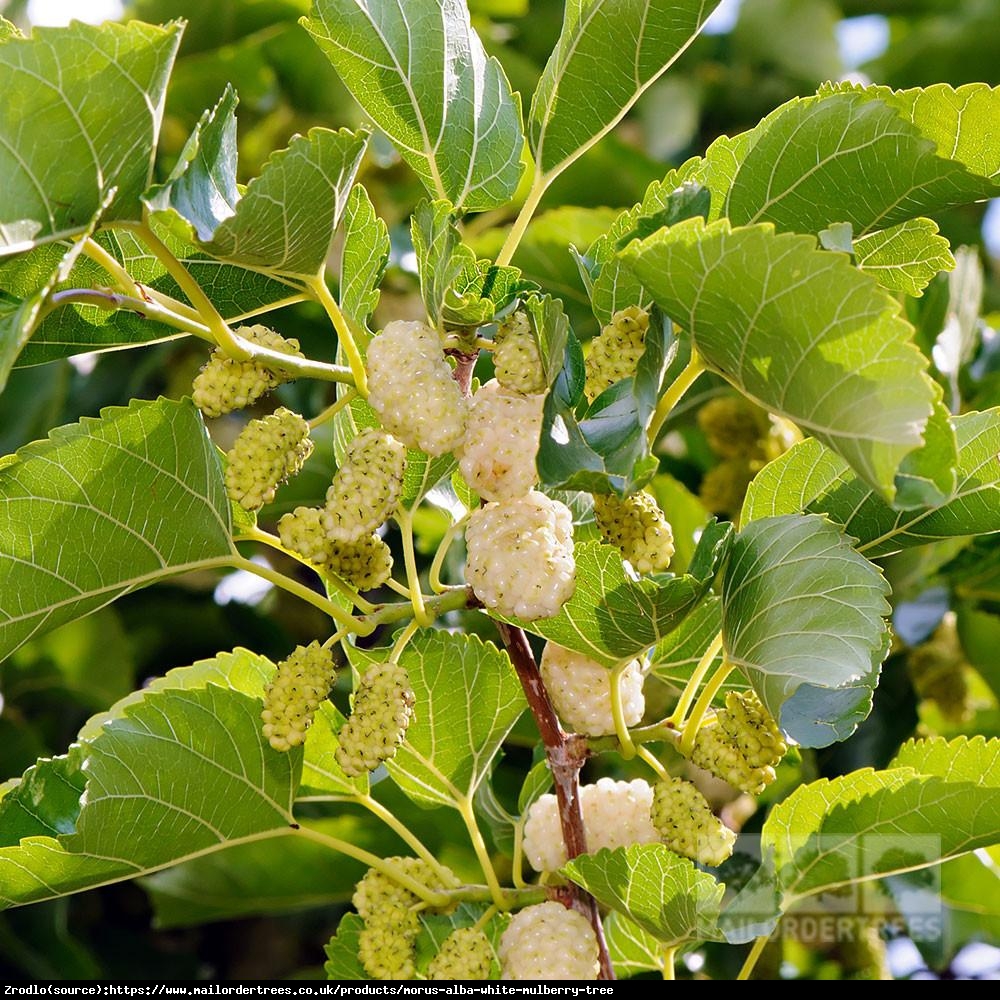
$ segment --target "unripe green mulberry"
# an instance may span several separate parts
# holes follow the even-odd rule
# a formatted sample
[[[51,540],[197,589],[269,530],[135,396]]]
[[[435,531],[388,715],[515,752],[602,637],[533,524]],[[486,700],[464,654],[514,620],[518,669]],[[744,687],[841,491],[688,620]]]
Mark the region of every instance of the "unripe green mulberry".
[[[697,415],[697,421],[711,449],[722,458],[762,458],[762,440],[767,436],[769,429],[767,414],[742,396],[725,395],[711,399],[700,408]]]
[[[572,514],[564,504],[533,490],[523,497],[489,504],[472,512],[466,530],[467,551],[466,581],[485,606],[506,615],[532,620],[555,616],[575,591],[575,565],[572,542]]]
[[[759,463],[751,462],[745,458],[725,459],[705,474],[699,487],[699,498],[706,509],[713,513],[734,517],[739,514],[749,485],[760,467]]]
[[[264,689],[264,706],[261,715],[264,724],[263,731],[273,748],[280,751],[287,751],[303,742],[306,732],[311,725],[316,710],[329,693],[335,678],[335,668],[331,652],[315,641],[308,646],[298,646],[289,657],[279,663],[275,677]]]
[[[764,768],[776,766],[787,751],[787,745],[777,725],[753,690],[742,692],[729,692],[726,697],[726,709],[718,712],[716,716],[719,727],[737,748],[743,758],[751,768]]]
[[[229,496],[248,511],[255,511],[273,500],[278,486],[299,471],[313,449],[308,422],[297,413],[282,407],[267,417],[250,421],[239,435],[233,447],[227,454],[225,482]]]
[[[452,374],[437,331],[420,322],[392,321],[370,342],[367,353],[369,402],[387,431],[408,446],[419,449],[433,456],[443,455],[461,445],[466,430],[467,402]]]
[[[372,666],[362,676],[355,693],[352,714],[340,731],[336,759],[347,775],[354,777],[375,770],[381,763],[392,757],[403,740],[412,717],[415,698],[405,669],[396,663],[388,662]]]
[[[490,380],[477,391],[472,399],[466,436],[457,453],[462,474],[468,485],[487,501],[501,501],[525,496],[537,482],[536,458],[542,427],[544,397],[540,395],[527,396],[505,388],[496,380]]]
[[[502,935],[499,950],[502,976],[503,980],[596,980],[599,972],[599,958],[597,940],[589,921],[581,914],[555,901],[548,901],[524,908],[513,917]]]
[[[592,401],[613,384],[625,378],[634,376],[639,361],[645,349],[645,338],[649,323],[649,314],[638,306],[632,306],[614,313],[611,321],[592,342],[585,363],[585,392],[588,400]]]
[[[775,779],[775,770],[771,765],[757,766],[751,765],[720,725],[711,725],[699,729],[689,757],[693,764],[708,771],[739,790],[752,794],[758,794]]]
[[[322,524],[323,509],[300,506],[293,511],[282,516],[278,522],[278,532],[282,545],[287,549],[318,565],[325,563],[329,557],[331,546]]]
[[[909,652],[907,663],[910,675],[917,693],[921,698],[933,700],[946,719],[956,723],[968,721],[972,714],[967,674],[967,662],[956,630],[954,613],[949,613],[927,641]]]
[[[538,345],[528,317],[523,311],[517,311],[500,323],[494,341],[493,363],[497,380],[504,388],[525,394],[540,394],[546,390],[546,380]]]
[[[460,928],[451,933],[444,941],[440,950],[427,967],[427,978],[431,980],[485,980],[489,978],[493,952],[489,941],[483,932],[472,928]]]
[[[638,574],[666,571],[675,551],[672,528],[653,497],[644,490],[624,498],[611,494],[594,496],[595,520],[605,540],[618,548]]]
[[[394,512],[402,489],[406,458],[405,446],[380,429],[370,428],[361,432],[349,445],[344,462],[337,471],[327,492],[322,521],[327,536],[336,542],[352,543],[373,532]]]
[[[706,799],[691,782],[675,777],[658,783],[654,788],[651,818],[664,843],[675,852],[710,867],[718,866],[731,855],[737,837],[713,813]]]
[[[365,926],[358,936],[358,957],[366,973],[376,980],[409,980],[415,976],[415,939],[420,927],[414,913],[411,918],[414,925],[413,933],[407,933],[403,927],[379,923],[373,926]]]
[[[391,575],[393,561],[390,547],[377,535],[373,534],[362,538],[354,543],[341,543],[330,541],[328,553],[323,566],[330,572],[339,576],[359,591],[370,590],[382,585]]]
[[[217,348],[194,380],[192,394],[194,403],[206,416],[216,417],[250,405],[286,379],[256,361],[240,361],[229,357]],[[293,339],[288,339],[262,325],[238,328],[235,333],[245,339],[266,348],[291,356],[302,357],[298,342]]]
[[[586,656],[549,641],[544,648],[539,666],[545,687],[562,722],[576,731],[591,736],[607,735],[616,732],[611,703],[612,671]],[[636,726],[641,721],[645,708],[642,667],[637,659],[632,661],[623,669],[619,684],[623,718],[626,726]]]

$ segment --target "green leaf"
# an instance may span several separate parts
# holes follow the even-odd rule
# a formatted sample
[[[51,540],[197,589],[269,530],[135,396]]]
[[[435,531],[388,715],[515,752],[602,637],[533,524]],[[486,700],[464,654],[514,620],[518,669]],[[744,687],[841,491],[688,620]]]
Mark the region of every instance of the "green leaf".
[[[377,215],[365,188],[358,184],[351,190],[344,213],[344,239],[341,257],[340,282],[340,306],[344,314],[354,325],[356,333],[360,330],[359,347],[363,352],[371,335],[368,322],[378,303],[380,295],[379,288],[389,259],[390,243],[386,223]]]
[[[359,959],[359,936],[365,925],[363,919],[355,913],[347,913],[341,918],[336,934],[324,947],[327,958],[324,968],[328,981],[341,981],[370,980]]]
[[[885,288],[919,297],[931,280],[941,271],[950,271],[955,265],[948,240],[938,234],[938,226],[932,219],[917,218],[880,231],[874,232],[855,241],[853,247],[857,264],[863,271],[871,275]]]
[[[232,215],[216,227],[210,240],[201,241],[204,249],[214,256],[228,261],[292,276],[313,277],[321,273],[367,145],[368,132],[343,129],[337,132],[315,127],[304,136],[295,136],[287,148],[271,155],[259,176],[250,182]]]
[[[336,760],[336,751],[339,745],[338,734],[346,719],[331,702],[325,701],[316,713],[306,744],[299,797],[324,796],[332,795],[345,796],[365,795],[369,789],[369,779],[367,773],[355,778],[348,777]]]
[[[141,884],[153,903],[156,925],[161,928],[184,927],[260,914],[269,915],[346,903],[367,868],[364,864],[333,851],[323,844],[295,836],[253,841],[209,854],[143,878]],[[343,840],[370,852],[387,855],[396,850],[399,842],[383,827],[356,815],[347,815],[311,821],[310,826],[323,835]]]
[[[821,780],[801,787],[771,811],[761,833],[766,851],[773,851],[773,863],[783,895],[782,907],[786,910],[800,898],[843,885],[928,866],[1000,841],[1000,741],[980,738],[948,741],[938,738],[906,743],[887,771],[862,770],[831,781]]]
[[[661,574],[636,580],[626,576],[620,553],[613,547],[595,542],[586,542],[575,546],[576,588],[573,596],[555,617],[528,622],[513,619],[509,621],[610,667],[622,660],[636,656],[654,645],[673,630],[704,598],[727,553],[732,534],[732,525],[724,523],[710,525],[705,529],[688,573],[680,576]]]
[[[217,455],[191,402],[160,401],[104,410],[100,419],[89,418],[53,431],[48,441],[36,442],[0,462],[0,573],[6,583],[0,605],[0,659],[29,639],[105,605],[123,594],[176,573],[225,562],[232,552],[229,530],[229,508]],[[51,544],[37,544],[40,537],[51,539]]]
[[[528,295],[523,304],[537,341],[547,385],[552,386],[561,371],[568,341],[571,333],[569,320],[559,299],[548,295]]]
[[[817,96],[792,100],[774,111],[752,130],[733,139],[722,137],[707,150],[702,177],[716,200],[712,216],[727,216],[736,225],[771,221],[780,231],[817,232],[834,222],[848,221],[856,234],[865,235],[932,212],[993,196],[1000,192],[1000,146],[981,138],[990,134],[990,123],[1000,111],[1000,90],[978,84],[955,89],[945,85],[902,92],[883,87],[862,88],[847,84],[827,86]]]
[[[650,655],[650,672],[679,694],[712,641],[721,630],[722,623],[721,598],[710,593],[681,623],[655,646]],[[721,650],[712,661],[715,666],[721,665]]]
[[[480,39],[471,26],[467,6],[459,0],[420,0],[419,4],[365,0],[314,0],[312,16],[302,21],[361,106],[391,140],[434,198],[446,199],[467,211],[497,208],[511,200],[520,179],[523,138],[519,102],[512,94],[500,63],[485,54]]]
[[[546,175],[555,174],[612,128],[643,93],[688,46],[716,6],[718,0],[650,0],[624,5],[606,0],[567,0],[561,34],[542,74],[531,105],[529,117],[530,141],[539,170]]]
[[[672,171],[661,181],[652,182],[641,202],[618,216],[607,233],[598,238],[578,261],[584,274],[594,313],[600,323],[607,324],[615,312],[632,305],[648,306],[653,298],[618,257],[618,252],[632,240],[652,235],[656,230],[696,216],[707,217],[710,206],[710,192],[698,183],[684,180],[684,168]]]
[[[416,698],[415,715],[402,746],[386,765],[393,780],[412,799],[423,806],[454,805],[461,799],[471,800],[481,782],[488,777],[492,762],[511,727],[526,707],[522,691],[506,653],[474,636],[430,630],[419,631],[398,660],[407,671]],[[352,647],[351,656],[359,663],[373,659],[373,655]]]
[[[79,234],[112,196],[104,212],[105,223],[141,218],[140,198],[151,177],[167,81],[183,28],[178,22],[162,27],[132,21],[127,24],[107,23],[98,27],[75,22],[67,28],[36,28],[29,39],[9,38],[0,46],[0,92],[5,96],[0,111],[0,255],[21,251],[43,242]]]
[[[172,671],[88,721],[67,758],[39,762],[0,803],[0,908],[55,897],[108,882],[132,877],[198,853],[226,847],[236,840],[250,841],[292,833],[290,810],[302,753],[278,754],[267,745],[260,722],[261,695],[271,664],[261,656],[240,650]],[[23,810],[20,804],[36,800],[44,784],[44,809]],[[137,838],[134,831],[150,824],[157,830],[157,837]]]
[[[17,26],[5,18],[0,17],[0,41],[5,41],[11,38],[22,38],[23,34]]]
[[[660,972],[663,967],[663,947],[656,937],[637,923],[617,911],[612,911],[604,920],[605,937],[614,969],[619,978],[631,977],[641,972],[654,971]]]
[[[603,905],[625,915],[667,947],[674,947],[690,941],[708,940],[717,936],[716,928],[724,886],[712,876],[697,869],[691,861],[675,854],[662,844],[636,844],[625,848],[603,849],[592,855],[582,855],[568,862],[560,871],[568,878],[588,891]]]
[[[762,406],[796,421],[803,429],[842,455],[861,476],[891,501],[896,493],[895,477],[904,458],[923,444],[922,433],[941,391],[926,374],[927,361],[911,341],[911,329],[900,317],[898,304],[871,279],[857,272],[843,255],[817,250],[813,237],[776,234],[769,224],[734,230],[725,219],[708,226],[696,217],[627,247],[622,255],[661,307],[688,331],[705,363]]]
[[[660,463],[651,453],[648,433],[670,364],[676,355],[677,344],[670,320],[654,312],[645,340],[645,348],[634,377],[617,383],[594,400],[580,420],[576,415],[584,380],[583,364],[578,343],[570,339],[563,370],[545,401],[537,464],[541,483],[550,488],[628,495],[650,482]]]
[[[942,505],[917,510],[895,511],[848,467],[847,462],[812,438],[799,443],[760,472],[748,490],[742,513],[743,521],[802,511],[824,514],[858,540],[857,549],[873,559],[908,547],[926,544],[940,539],[998,532],[1000,526],[1000,409],[971,412],[951,418],[958,445],[957,482],[953,497]]]
[[[438,325],[442,323],[445,303],[452,287],[467,268],[475,268],[476,254],[462,242],[454,206],[446,200],[431,201],[423,200],[415,207],[411,220],[411,236],[416,258],[422,298],[432,323]]]
[[[189,224],[198,240],[209,243],[220,225],[236,213],[240,195],[237,179],[237,130],[236,111],[238,97],[232,85],[228,84],[214,108],[205,111],[181,152],[175,165],[165,182],[152,186],[143,199],[152,212],[172,209]]]
[[[856,552],[837,526],[817,515],[788,515],[751,522],[734,539],[723,577],[722,633],[726,659],[744,673],[782,729],[803,746],[820,747],[848,737],[869,712],[880,664],[888,650],[888,587],[878,568]]]

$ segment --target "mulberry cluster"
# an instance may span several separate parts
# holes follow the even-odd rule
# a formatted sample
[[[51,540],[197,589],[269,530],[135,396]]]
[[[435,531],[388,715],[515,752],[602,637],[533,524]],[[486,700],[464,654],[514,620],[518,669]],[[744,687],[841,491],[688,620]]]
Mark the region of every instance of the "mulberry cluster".
[[[467,554],[466,581],[484,605],[505,615],[531,620],[555,616],[575,590],[575,566],[572,543],[572,515],[567,506],[532,490],[526,496],[503,502],[492,502],[472,513],[466,530]]]
[[[781,417],[770,415],[742,396],[727,395],[710,400],[699,411],[697,420],[709,446],[722,461],[705,474],[698,492],[705,507],[713,513],[734,516],[739,513],[749,484],[765,463],[779,457],[802,437],[796,426]]]
[[[717,867],[731,855],[737,837],[713,813],[706,799],[691,782],[676,777],[657,783],[653,792],[651,819],[663,842],[673,851],[707,866]]]
[[[461,444],[466,431],[467,402],[452,374],[437,332],[423,323],[406,321],[392,321],[370,342],[367,353],[369,401],[387,431],[408,446],[436,456],[452,451]]]
[[[645,338],[649,324],[649,314],[638,306],[632,306],[614,313],[611,321],[592,342],[585,364],[585,394],[591,402],[610,386],[623,379],[634,376],[639,361],[645,349]]]
[[[386,875],[371,868],[356,887],[352,901],[365,924],[359,936],[359,958],[366,972],[375,979],[412,979],[415,973],[415,941],[421,928],[415,907],[421,902],[417,896]],[[448,888],[435,869],[419,858],[394,857],[385,859],[404,874],[432,890]]]
[[[588,852],[595,852],[603,848],[616,848],[638,843],[658,843],[660,838],[650,818],[653,790],[646,781],[636,779],[629,782],[602,778],[595,783],[582,786],[580,796]],[[523,849],[526,858],[536,871],[555,871],[567,862],[567,854],[562,835],[556,795],[546,793],[533,803],[528,811],[524,829]]]
[[[493,955],[493,951],[489,941],[483,932],[470,927],[455,930],[444,941],[437,955],[430,963],[427,969],[427,979],[432,980],[485,980],[489,978]]]
[[[370,428],[363,431],[352,441],[327,493],[321,522],[328,538],[337,543],[356,543],[364,536],[372,533],[395,511],[402,489],[406,458],[405,446],[380,429]]]
[[[599,663],[582,654],[569,650],[550,641],[545,645],[540,662],[540,672],[547,691],[561,720],[575,731],[591,736],[599,736],[614,733],[615,727],[611,704],[611,690],[612,672]],[[643,692],[643,673],[639,660],[632,660],[624,669],[619,680],[623,715],[626,726],[633,727],[641,721],[645,707]]]
[[[391,549],[377,534],[367,535],[352,543],[334,542],[326,533],[323,522],[325,511],[319,508],[297,507],[293,512],[283,515],[278,524],[278,532],[283,546],[330,573],[340,577],[359,591],[374,589],[386,581],[391,574],[393,564]]]
[[[496,380],[490,380],[476,392],[471,402],[467,432],[458,453],[462,474],[469,486],[487,501],[500,501],[524,497],[537,482],[536,459],[542,426],[543,395],[522,395],[504,387]]]
[[[494,342],[493,362],[497,381],[506,389],[525,394],[545,393],[546,380],[538,345],[527,314],[519,310],[500,323]]]
[[[303,742],[318,707],[327,696],[334,682],[335,670],[332,654],[316,641],[307,646],[298,646],[289,657],[279,663],[275,677],[265,688],[262,716],[264,733],[274,750],[287,751]]]
[[[225,483],[229,496],[248,511],[255,511],[273,500],[278,486],[300,470],[313,448],[307,420],[283,406],[267,417],[250,421],[242,431],[227,456]]]
[[[698,731],[690,756],[692,762],[714,774],[734,787],[751,794],[757,794],[775,779],[775,766],[787,750],[787,745],[774,721],[753,692],[738,693],[730,692],[727,696],[727,708],[716,713],[716,724],[704,727]]]
[[[594,496],[595,520],[605,540],[619,549],[638,574],[662,572],[668,568],[674,552],[674,542],[672,528],[653,497],[644,490],[624,498],[611,494]]]
[[[502,935],[499,950],[502,980],[596,980],[599,972],[599,956],[596,936],[588,920],[581,914],[553,900],[524,908],[514,916]]]
[[[381,763],[392,757],[403,740],[412,717],[415,698],[405,669],[396,663],[388,662],[373,665],[362,676],[355,693],[352,714],[339,733],[336,760],[347,775],[353,777],[375,770]]]
[[[216,417],[251,405],[283,381],[283,377],[257,362],[237,360],[229,357],[217,348],[194,380],[192,394],[194,403],[206,416]],[[238,328],[234,333],[260,346],[285,354],[302,357],[298,342],[292,339],[287,340],[277,333],[262,325]]]
[[[967,675],[967,662],[956,630],[954,614],[949,613],[927,642],[909,651],[907,665],[917,694],[922,698],[933,700],[945,718],[952,722],[960,723],[969,719],[972,713]]]

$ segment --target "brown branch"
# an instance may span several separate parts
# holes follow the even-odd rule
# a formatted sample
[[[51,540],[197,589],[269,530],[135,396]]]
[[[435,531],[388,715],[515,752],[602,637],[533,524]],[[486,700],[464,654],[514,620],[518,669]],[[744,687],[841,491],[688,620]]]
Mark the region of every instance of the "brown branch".
[[[473,373],[479,354],[478,350],[468,353],[454,349],[450,349],[445,352],[456,359],[456,368],[452,375],[459,385],[464,396],[470,396],[471,385]]]
[[[587,851],[579,787],[579,774],[588,756],[587,740],[577,735],[564,733],[541,677],[533,654],[522,629],[497,621],[497,627],[519,678],[545,747],[548,763],[555,785],[562,834],[569,860]],[[572,884],[554,891],[552,895],[565,905],[582,913],[591,923],[598,943],[600,963],[600,979],[611,980],[615,978],[596,900],[581,888]]]

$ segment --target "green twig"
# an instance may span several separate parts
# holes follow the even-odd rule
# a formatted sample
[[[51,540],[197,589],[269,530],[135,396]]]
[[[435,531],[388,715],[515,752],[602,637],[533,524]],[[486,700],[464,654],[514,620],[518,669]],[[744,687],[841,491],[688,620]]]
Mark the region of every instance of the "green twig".
[[[688,756],[694,744],[699,729],[711,705],[714,698],[735,668],[735,664],[724,661],[702,691],[691,712],[690,716],[684,726],[678,748],[683,755]]]
[[[509,907],[503,891],[501,887],[476,819],[471,800],[465,797],[456,800],[456,806],[469,834],[471,842],[490,890],[494,905],[499,909],[504,910]]]
[[[719,632],[712,641],[702,656],[688,680],[669,720],[675,727],[680,728],[684,723],[687,713],[697,694],[697,690],[710,670],[715,659],[722,647],[723,641],[723,633]]]
[[[352,388],[346,391],[333,403],[327,407],[309,421],[309,428],[312,432],[335,417],[340,412],[351,403],[351,402],[358,394],[356,389]]]
[[[540,202],[551,179],[538,172],[526,199],[506,238],[504,243],[496,259],[497,265],[502,266],[508,265],[513,257]]]
[[[400,507],[393,516],[399,526],[403,543],[404,559],[407,581],[415,619],[421,625],[430,625],[434,618],[428,615],[421,590],[419,576],[415,554],[411,515],[404,507]]]
[[[307,288],[324,308],[337,334],[339,344],[349,363],[355,386],[362,396],[367,397],[367,378],[364,363],[349,325],[327,285],[322,274],[307,281]]]
[[[655,441],[667,418],[678,402],[697,379],[706,370],[700,356],[692,349],[692,355],[687,365],[661,397],[658,402],[647,431],[647,439],[651,446]]]
[[[752,947],[737,977],[737,980],[748,980],[754,969],[769,940],[769,935],[763,935],[756,938]]]

